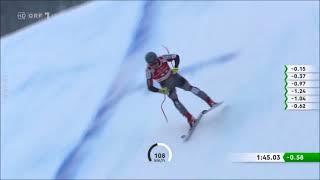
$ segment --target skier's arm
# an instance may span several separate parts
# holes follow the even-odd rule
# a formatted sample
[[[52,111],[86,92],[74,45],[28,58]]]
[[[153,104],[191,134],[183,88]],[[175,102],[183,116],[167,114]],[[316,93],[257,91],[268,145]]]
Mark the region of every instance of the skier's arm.
[[[180,58],[178,54],[170,54],[166,55],[163,55],[164,58],[169,62],[174,61],[175,63],[174,67],[177,68],[178,68],[180,62]]]
[[[149,91],[155,92],[159,92],[159,89],[153,86],[153,81],[152,76],[150,70],[146,69],[146,73],[147,85]]]
[[[151,79],[147,79],[147,84],[149,91],[155,92],[159,92],[159,89],[153,86],[153,80]]]

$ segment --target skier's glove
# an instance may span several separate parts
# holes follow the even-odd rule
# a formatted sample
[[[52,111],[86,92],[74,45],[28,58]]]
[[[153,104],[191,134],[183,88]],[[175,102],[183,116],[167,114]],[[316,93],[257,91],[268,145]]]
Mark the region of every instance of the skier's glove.
[[[169,91],[167,87],[162,87],[164,88],[159,89],[159,92],[166,95],[167,93],[168,95]]]
[[[178,72],[179,68],[175,67],[172,68],[172,73],[175,74]]]

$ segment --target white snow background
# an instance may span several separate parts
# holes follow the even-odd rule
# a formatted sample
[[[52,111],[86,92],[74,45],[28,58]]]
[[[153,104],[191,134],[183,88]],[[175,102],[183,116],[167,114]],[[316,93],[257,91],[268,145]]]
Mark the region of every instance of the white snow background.
[[[258,2],[250,1],[237,2],[231,1],[204,1],[200,2],[166,1],[159,2],[145,1],[95,1],[59,14],[1,39],[1,179],[108,178],[193,178],[254,178],[319,179],[319,163],[267,163],[263,164],[251,163],[232,163],[229,158],[230,153],[253,152],[319,151],[319,111],[297,112],[284,110],[284,64],[311,64],[319,67],[319,1],[281,1]],[[181,56],[180,72],[192,84],[207,92],[216,101],[226,101],[223,106],[205,116],[189,142],[182,143],[180,136],[186,132],[188,126],[185,120],[174,107],[170,99],[165,102],[165,111],[169,119],[167,124],[159,108],[164,96],[148,92],[145,83],[145,53],[151,50],[161,54],[167,53],[161,45],[167,46],[171,53],[177,53]],[[158,142],[163,142],[170,146],[173,152],[172,162],[162,163],[150,163],[147,158],[147,152],[150,146]],[[178,89],[179,98],[195,117],[207,105],[191,93]]]

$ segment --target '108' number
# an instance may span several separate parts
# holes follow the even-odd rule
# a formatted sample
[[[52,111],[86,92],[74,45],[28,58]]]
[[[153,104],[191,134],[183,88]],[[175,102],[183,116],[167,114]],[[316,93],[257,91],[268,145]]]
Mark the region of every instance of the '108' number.
[[[156,153],[154,154],[156,158],[165,158],[165,153]]]

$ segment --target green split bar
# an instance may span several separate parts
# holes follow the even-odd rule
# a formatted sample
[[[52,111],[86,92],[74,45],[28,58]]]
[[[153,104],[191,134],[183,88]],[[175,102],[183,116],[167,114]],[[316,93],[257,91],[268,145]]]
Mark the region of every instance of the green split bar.
[[[287,162],[320,162],[320,153],[312,153],[296,152],[286,152],[283,156],[284,161]]]

